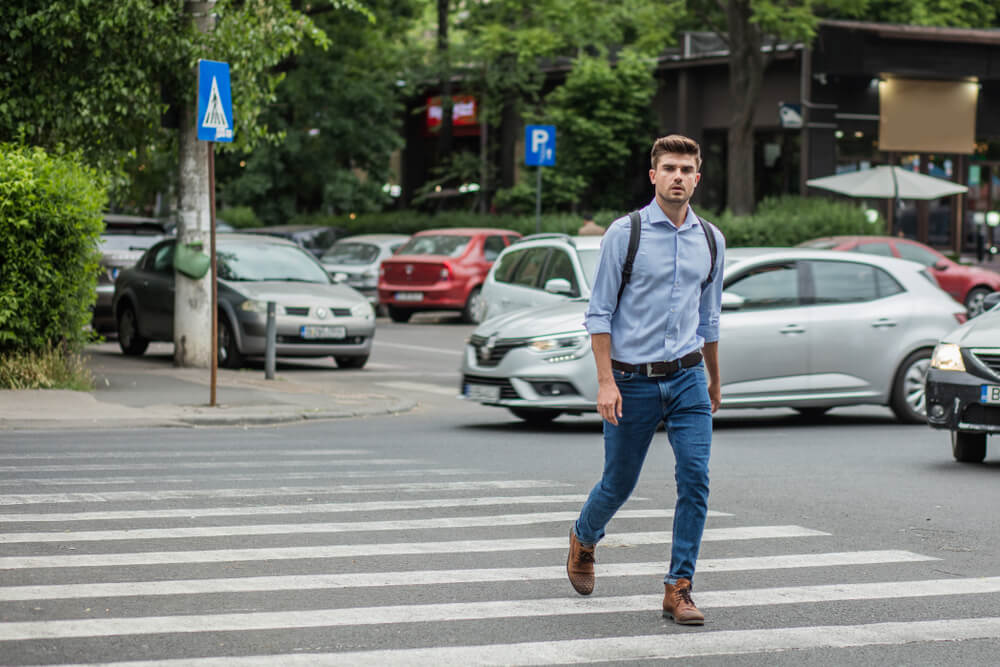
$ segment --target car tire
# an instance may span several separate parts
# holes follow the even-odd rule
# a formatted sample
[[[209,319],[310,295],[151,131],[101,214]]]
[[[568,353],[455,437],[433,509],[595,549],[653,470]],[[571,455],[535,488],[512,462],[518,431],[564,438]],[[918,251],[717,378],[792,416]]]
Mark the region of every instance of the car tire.
[[[510,412],[520,419],[532,425],[544,425],[551,422],[563,413],[559,410],[547,409],[521,408],[509,408]]]
[[[464,308],[463,307],[461,318],[464,323],[473,324],[477,324],[482,321],[483,312],[481,291],[481,287],[476,287],[470,292]]]
[[[413,311],[390,305],[387,306],[390,319],[394,322],[403,323],[408,322],[413,314]]]
[[[147,348],[150,341],[140,335],[135,310],[131,304],[126,303],[121,308],[118,317],[118,341],[123,354],[131,356],[141,356]]]
[[[369,359],[369,355],[362,356],[334,356],[338,368],[347,369],[360,369],[364,367]]]
[[[911,353],[898,368],[893,384],[890,406],[899,421],[908,424],[926,423],[926,405],[925,382],[932,352],[928,347]]]
[[[987,435],[983,433],[956,431],[951,432],[952,449],[955,460],[959,462],[968,463],[980,463],[985,459],[986,451],[986,441]]]
[[[983,301],[986,295],[990,294],[993,291],[984,286],[977,286],[969,291],[965,299],[964,304],[967,310],[968,316],[970,319],[979,315],[983,312]]]
[[[243,361],[243,356],[238,347],[237,340],[231,324],[226,316],[220,312],[218,319],[218,366],[231,369],[238,369],[242,367]]]

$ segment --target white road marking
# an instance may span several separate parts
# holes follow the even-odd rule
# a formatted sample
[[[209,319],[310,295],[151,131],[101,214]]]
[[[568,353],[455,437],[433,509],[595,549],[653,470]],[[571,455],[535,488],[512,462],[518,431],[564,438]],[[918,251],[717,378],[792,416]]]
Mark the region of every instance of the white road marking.
[[[334,476],[338,479],[351,479],[418,476],[419,477],[449,476],[486,474],[482,470],[440,469],[429,468],[425,469],[340,471],[333,472],[320,470],[311,472],[272,472],[251,474],[227,474],[207,473],[201,476],[176,477],[162,476],[131,477],[77,478],[21,478],[13,480],[0,480],[0,488],[22,486],[101,486],[147,484],[174,484],[204,482],[209,476],[212,482],[271,480],[305,480],[328,479]]]
[[[282,459],[266,461],[261,460],[152,463],[90,464],[44,465],[0,466],[0,473],[7,472],[25,473],[30,472],[66,472],[110,470],[150,470],[162,472],[169,469],[181,469],[256,468],[334,466],[359,465],[371,466],[394,465],[430,464],[432,463],[414,459],[394,458],[378,459],[329,460],[320,462],[313,460],[294,460]]]
[[[377,347],[390,347],[417,351],[434,353],[452,356],[462,356],[465,352],[461,349],[457,350],[453,349],[446,349],[415,345],[398,343],[387,342],[376,338],[373,344]]]
[[[457,385],[453,387],[446,387],[426,383],[422,383],[403,381],[395,381],[393,382],[380,382],[374,383],[378,386],[418,393],[429,393],[453,397],[458,395],[459,391]]]
[[[289,456],[320,457],[349,456],[358,456],[371,454],[371,450],[357,449],[298,449],[286,450],[278,448],[260,449],[172,450],[143,451],[139,450],[46,453],[0,454],[0,461],[13,460],[55,460],[59,461],[77,459],[111,459],[120,460],[132,457],[144,460],[164,458],[170,459],[196,457],[225,458],[230,456],[242,459],[258,455],[285,458]]]
[[[637,612],[659,610],[663,594],[614,597],[563,597],[545,599],[404,605],[308,610],[166,616],[9,622],[0,625],[0,641],[21,641],[25,640],[174,633],[249,631],[296,628],[377,625],[411,623]],[[811,586],[696,593],[696,601],[702,609],[841,601],[957,595],[970,595],[1000,592],[1000,577],[978,579],[955,579],[824,586]]]
[[[54,568],[75,567],[112,567],[138,565],[237,562],[271,560],[347,558],[427,554],[487,553],[524,550],[567,549],[567,537],[419,542],[379,544],[347,544],[301,547],[294,547],[93,554],[65,554],[49,556],[20,556],[0,557],[0,569]],[[792,525],[705,529],[702,541],[717,541],[809,537],[830,535],[823,532]],[[605,539],[601,544],[606,548],[659,544],[667,544],[672,540],[669,532],[620,533]]]
[[[292,535],[438,529],[442,530],[481,527],[519,526],[563,522],[569,525],[579,516],[579,510],[573,511],[449,517],[376,521],[317,522],[162,528],[135,528],[112,530],[0,533],[0,544],[65,543],[115,540],[120,541],[133,540],[206,538],[239,536]],[[674,512],[661,509],[620,510],[615,518],[670,518]]]
[[[562,565],[538,567],[347,573],[181,580],[49,585],[13,586],[0,587],[0,602],[54,599],[95,598],[223,593],[247,593],[448,584],[523,581],[562,581],[567,575]],[[905,551],[867,551],[833,553],[711,559],[699,559],[699,573],[830,567],[933,561],[940,559]],[[600,581],[617,577],[663,576],[665,567],[663,562],[597,564]]]
[[[292,505],[248,506],[200,508],[135,510],[125,510],[97,512],[43,513],[0,514],[0,522],[56,522],[164,518],[186,518],[228,516],[255,516],[289,514],[388,511],[461,507],[465,508],[504,505],[583,503],[587,499],[587,495],[560,495],[507,496],[390,501],[365,501],[342,503],[311,503]],[[728,514],[713,512],[713,516],[732,516]]]
[[[794,650],[883,646],[994,639],[1000,634],[1000,617],[958,619],[724,631],[520,643],[331,653],[302,653],[118,662],[109,664],[115,667],[271,667],[277,664],[287,667],[320,667],[348,665],[355,667],[398,665],[409,667],[432,667],[478,665],[537,665],[681,659],[709,656],[762,654]]]
[[[0,494],[0,506],[9,505],[70,503],[75,504],[100,502],[153,501],[187,499],[255,498],[260,497],[308,495],[355,494],[377,492],[415,493],[499,489],[517,489],[567,487],[572,485],[564,483],[542,480],[503,480],[499,481],[431,482],[332,485],[326,486],[218,489],[178,489],[170,490],[87,492],[48,494]]]

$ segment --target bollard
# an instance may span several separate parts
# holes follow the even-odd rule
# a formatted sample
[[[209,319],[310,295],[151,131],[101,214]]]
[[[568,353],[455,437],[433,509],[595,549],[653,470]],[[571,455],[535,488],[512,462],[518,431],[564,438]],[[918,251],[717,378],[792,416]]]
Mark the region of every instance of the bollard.
[[[265,378],[273,381],[275,372],[276,325],[276,304],[272,301],[267,301],[267,308],[266,339],[265,346]]]

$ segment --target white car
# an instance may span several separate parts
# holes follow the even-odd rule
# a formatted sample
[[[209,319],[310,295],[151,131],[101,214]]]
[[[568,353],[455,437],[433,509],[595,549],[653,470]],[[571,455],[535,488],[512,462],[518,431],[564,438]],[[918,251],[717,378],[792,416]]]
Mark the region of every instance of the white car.
[[[342,238],[336,242],[320,256],[320,261],[335,283],[346,284],[360,292],[375,306],[378,300],[377,287],[380,267],[383,260],[390,256],[410,238],[406,235],[392,234],[368,234]]]
[[[520,309],[536,306],[558,304],[574,298],[589,298],[599,255],[601,236],[571,236],[555,233],[526,236],[510,245],[501,252],[486,278],[481,291],[481,321]]]
[[[895,258],[796,248],[727,249],[719,349],[723,408],[791,407],[805,414],[818,415],[835,406],[870,404],[890,406],[901,422],[925,422],[924,380],[935,343],[966,319],[965,309],[939,288],[933,277],[919,264]],[[595,411],[597,386],[594,362],[583,322],[588,300],[580,298],[555,307],[547,305],[514,312],[483,322],[474,332],[463,354],[461,395],[466,399],[510,409],[517,417],[534,422],[549,421],[563,413],[577,414]]]

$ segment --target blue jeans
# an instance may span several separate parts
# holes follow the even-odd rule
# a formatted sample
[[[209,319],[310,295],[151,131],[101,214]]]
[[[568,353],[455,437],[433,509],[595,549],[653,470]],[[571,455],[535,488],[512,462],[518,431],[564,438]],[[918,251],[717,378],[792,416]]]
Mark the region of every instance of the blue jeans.
[[[602,479],[591,492],[574,527],[577,538],[582,544],[593,545],[604,537],[606,525],[631,494],[636,484],[651,441],[661,421],[665,423],[669,440],[675,456],[675,476],[677,495],[673,525],[670,570],[663,581],[673,584],[680,578],[692,579],[706,519],[709,488],[708,466],[712,431],[712,416],[704,364],[700,363],[667,377],[652,377],[614,370],[614,377],[622,397],[622,415],[617,426],[604,421],[605,463]]]

